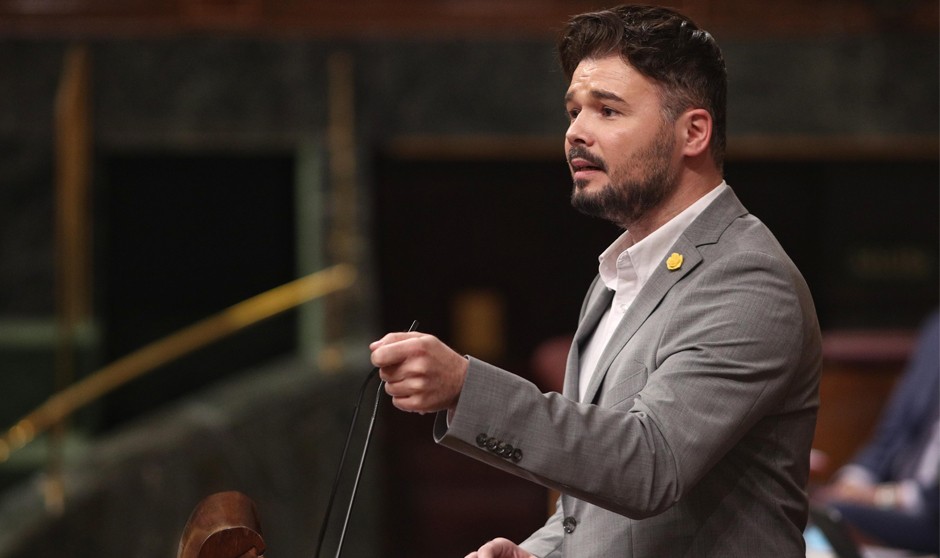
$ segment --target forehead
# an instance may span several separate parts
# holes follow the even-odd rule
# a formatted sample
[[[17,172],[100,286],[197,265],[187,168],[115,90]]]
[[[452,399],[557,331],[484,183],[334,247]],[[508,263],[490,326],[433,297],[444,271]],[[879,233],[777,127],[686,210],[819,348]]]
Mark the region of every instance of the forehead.
[[[565,99],[570,99],[583,94],[595,96],[599,93],[612,93],[628,101],[637,102],[645,100],[659,101],[659,91],[655,82],[639,72],[617,54],[596,58],[587,58],[581,61],[575,69]]]

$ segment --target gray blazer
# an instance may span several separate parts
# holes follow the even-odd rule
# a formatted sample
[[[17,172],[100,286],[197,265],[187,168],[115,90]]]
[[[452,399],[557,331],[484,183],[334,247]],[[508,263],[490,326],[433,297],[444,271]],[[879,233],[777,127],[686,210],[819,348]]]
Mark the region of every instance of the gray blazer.
[[[669,251],[683,255],[681,268],[670,271],[664,263],[656,269],[615,332],[602,357],[582,404],[577,402],[579,352],[610,302],[611,293],[596,278],[586,297],[567,365],[564,394],[541,393],[535,385],[513,374],[472,358],[458,405],[449,426],[442,415],[437,418],[434,437],[443,445],[560,492],[558,511],[521,546],[541,558],[805,557],[802,533],[806,520],[809,455],[816,421],[821,354],[820,333],[811,296],[802,276],[766,227],[748,213],[730,189],[706,208]]]

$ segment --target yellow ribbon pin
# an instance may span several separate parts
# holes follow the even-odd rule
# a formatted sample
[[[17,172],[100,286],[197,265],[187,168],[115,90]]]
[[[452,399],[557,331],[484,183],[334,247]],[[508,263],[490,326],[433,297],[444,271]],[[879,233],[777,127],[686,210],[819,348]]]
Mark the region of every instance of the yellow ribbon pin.
[[[677,253],[673,252],[667,259],[666,262],[666,266],[669,271],[674,271],[680,269],[682,265],[684,259],[682,254]]]

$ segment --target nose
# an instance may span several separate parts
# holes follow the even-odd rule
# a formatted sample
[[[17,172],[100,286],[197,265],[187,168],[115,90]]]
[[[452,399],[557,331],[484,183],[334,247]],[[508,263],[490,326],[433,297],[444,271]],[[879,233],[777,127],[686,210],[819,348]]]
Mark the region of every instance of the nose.
[[[585,126],[583,121],[579,115],[571,120],[565,136],[566,140],[569,145],[581,144],[582,145],[590,145],[592,142],[592,138]]]

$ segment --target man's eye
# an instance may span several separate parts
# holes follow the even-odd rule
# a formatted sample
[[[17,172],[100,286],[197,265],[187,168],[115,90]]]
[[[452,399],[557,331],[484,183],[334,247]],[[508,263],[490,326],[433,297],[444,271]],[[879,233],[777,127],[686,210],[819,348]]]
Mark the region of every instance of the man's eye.
[[[618,113],[616,113],[616,111],[608,107],[603,107],[600,112],[603,116],[608,117],[613,116]]]
[[[573,120],[577,118],[578,114],[580,113],[580,109],[569,109],[566,111],[567,117],[568,115],[569,120]]]

